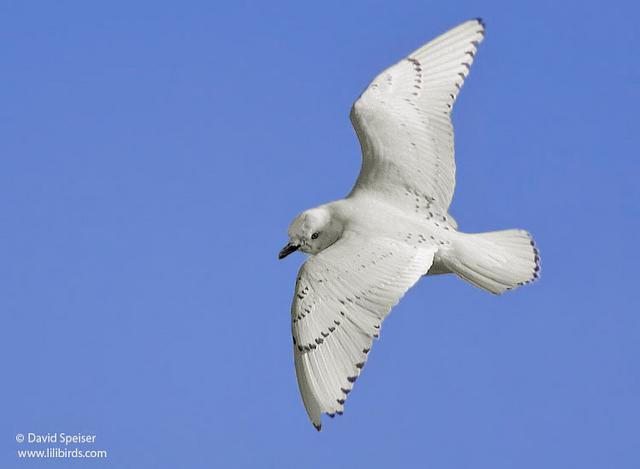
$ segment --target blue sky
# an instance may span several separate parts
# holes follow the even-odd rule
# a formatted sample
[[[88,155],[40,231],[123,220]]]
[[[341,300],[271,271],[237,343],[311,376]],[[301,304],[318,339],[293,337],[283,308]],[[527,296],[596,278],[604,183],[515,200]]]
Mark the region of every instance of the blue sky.
[[[638,6],[632,2],[322,2],[50,2],[0,2],[0,345],[1,387],[0,467],[67,467],[69,460],[17,460],[15,434],[56,432],[96,434],[94,449],[107,449],[108,460],[75,462],[80,465],[126,468],[223,467],[342,467],[639,468],[640,402],[640,308],[637,283],[640,216],[638,112],[640,97]],[[458,181],[452,212],[465,232],[521,227],[532,231],[542,252],[542,281],[501,297],[490,296],[451,276],[422,280],[390,315],[342,417],[327,422],[319,435],[310,425],[298,394],[291,352],[289,307],[300,254],[277,262],[290,220],[302,210],[347,194],[360,166],[359,147],[347,117],[351,103],[377,73],[423,43],[465,19],[484,18],[488,33],[454,111]]]

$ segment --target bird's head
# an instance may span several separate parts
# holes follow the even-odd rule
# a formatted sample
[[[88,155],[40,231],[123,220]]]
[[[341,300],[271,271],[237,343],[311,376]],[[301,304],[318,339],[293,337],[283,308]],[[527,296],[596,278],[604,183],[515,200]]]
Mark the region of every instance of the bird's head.
[[[293,252],[299,250],[306,253],[312,254],[316,254],[330,246],[341,236],[343,229],[342,223],[337,220],[326,207],[318,207],[303,212],[294,219],[288,230],[289,240],[288,244],[281,250],[278,257],[282,259]]]

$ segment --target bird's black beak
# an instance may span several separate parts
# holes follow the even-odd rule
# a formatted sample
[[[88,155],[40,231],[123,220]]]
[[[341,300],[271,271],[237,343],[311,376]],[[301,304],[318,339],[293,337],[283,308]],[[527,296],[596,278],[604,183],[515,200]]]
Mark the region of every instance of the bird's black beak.
[[[278,259],[282,259],[289,255],[290,254],[298,250],[300,246],[289,243],[279,252]]]

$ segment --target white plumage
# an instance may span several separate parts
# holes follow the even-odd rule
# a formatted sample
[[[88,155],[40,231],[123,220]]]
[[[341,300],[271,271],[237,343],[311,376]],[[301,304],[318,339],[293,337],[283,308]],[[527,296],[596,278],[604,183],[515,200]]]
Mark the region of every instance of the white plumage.
[[[295,369],[305,408],[315,427],[321,429],[321,414],[341,414],[348,394],[365,363],[374,337],[378,337],[382,321],[409,288],[426,274],[454,273],[476,286],[494,293],[500,293],[536,279],[539,271],[539,257],[530,235],[521,229],[478,234],[462,234],[448,211],[455,185],[455,162],[450,111],[474,60],[477,48],[484,36],[484,24],[479,20],[471,20],[459,25],[420,48],[376,77],[352,107],[351,119],[362,147],[362,167],[355,185],[347,198],[305,211],[294,220],[289,230],[290,243],[280,252],[280,259],[298,249],[311,255],[299,271],[292,308],[292,327]]]
[[[385,194],[388,200],[410,208],[414,205],[411,195],[428,196],[445,214],[452,199],[455,183],[454,141],[450,113],[453,105],[473,62],[477,48],[484,36],[484,27],[480,21],[472,20],[462,24],[425,45],[377,76],[352,107],[351,118],[363,150],[363,165],[353,191],[374,190]]]

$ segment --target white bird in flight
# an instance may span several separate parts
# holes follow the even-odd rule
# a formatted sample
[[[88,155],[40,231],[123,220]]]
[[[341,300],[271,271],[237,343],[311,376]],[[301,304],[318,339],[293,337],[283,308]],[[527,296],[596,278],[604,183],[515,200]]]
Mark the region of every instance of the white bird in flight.
[[[321,430],[321,413],[342,414],[345,402],[366,361],[374,339],[379,336],[381,324],[394,305],[423,275],[453,273],[477,287],[498,294],[536,280],[540,270],[538,252],[529,233],[516,229],[475,234],[461,233],[448,211],[455,187],[454,141],[450,113],[484,35],[484,23],[477,19],[464,22],[428,43],[377,76],[353,105],[350,116],[362,148],[362,167],[354,187],[346,198],[307,210],[294,219],[288,230],[289,242],[279,253],[280,260],[297,249],[311,255],[299,271],[291,310],[295,368],[300,391],[308,415],[317,430]]]

